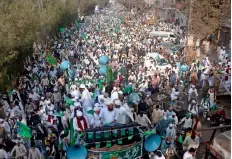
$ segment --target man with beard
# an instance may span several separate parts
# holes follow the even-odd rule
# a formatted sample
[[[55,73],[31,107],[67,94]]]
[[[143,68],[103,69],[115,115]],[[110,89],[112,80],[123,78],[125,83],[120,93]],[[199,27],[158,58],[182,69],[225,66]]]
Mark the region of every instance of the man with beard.
[[[116,117],[116,111],[113,106],[113,102],[110,100],[106,102],[107,107],[101,109],[99,116],[103,124],[110,124],[116,121],[115,119]]]
[[[83,113],[81,111],[77,110],[76,112],[76,116],[73,120],[73,127],[75,132],[82,132],[87,129],[89,128],[89,126],[87,118],[84,116],[83,117]]]

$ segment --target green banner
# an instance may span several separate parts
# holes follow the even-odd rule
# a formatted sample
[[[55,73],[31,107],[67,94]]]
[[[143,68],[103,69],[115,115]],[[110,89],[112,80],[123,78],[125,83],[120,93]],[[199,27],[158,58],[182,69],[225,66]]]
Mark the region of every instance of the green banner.
[[[127,149],[124,149],[120,151],[103,152],[99,155],[102,156],[99,158],[104,159],[110,159],[116,157],[122,159],[130,159],[128,158],[134,159],[138,158],[142,156],[142,143],[140,143],[142,142],[138,143],[135,145]]]

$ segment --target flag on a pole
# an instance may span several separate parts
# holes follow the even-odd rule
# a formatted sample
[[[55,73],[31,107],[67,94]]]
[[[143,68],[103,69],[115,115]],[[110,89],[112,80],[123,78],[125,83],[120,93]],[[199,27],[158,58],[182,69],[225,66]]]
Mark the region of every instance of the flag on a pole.
[[[118,33],[118,28],[114,28],[114,32],[117,33]]]
[[[17,132],[19,136],[26,138],[31,138],[32,137],[31,133],[31,129],[27,126],[24,124],[20,122],[17,122]]]
[[[78,23],[78,20],[75,20],[76,28],[78,31],[80,27],[79,21]]]
[[[74,105],[74,101],[73,101],[69,98],[65,96],[64,99],[66,104],[70,106],[70,105]]]
[[[87,39],[86,35],[83,31],[81,34],[82,38],[86,41]]]
[[[65,28],[60,28],[60,32],[65,32]]]
[[[125,18],[124,17],[120,17],[120,21],[121,23],[125,23]]]

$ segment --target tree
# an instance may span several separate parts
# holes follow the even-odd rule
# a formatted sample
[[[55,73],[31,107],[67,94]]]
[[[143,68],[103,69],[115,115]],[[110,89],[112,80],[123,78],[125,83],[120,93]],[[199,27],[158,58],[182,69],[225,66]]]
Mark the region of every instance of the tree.
[[[230,10],[230,7],[228,8],[230,1],[231,0],[193,0],[191,17],[190,18],[192,19],[190,29],[190,33],[194,34],[200,38],[202,39],[206,37],[206,36],[210,34],[214,34],[219,28],[221,16],[223,11],[226,10]],[[188,10],[190,5],[190,0],[187,0],[185,6],[186,6]]]
[[[5,0],[0,2],[0,64],[1,68],[0,75],[0,86],[4,86],[9,84],[9,80],[8,75],[15,74],[22,71],[24,58],[31,54],[32,54],[33,43],[37,41],[42,41],[46,40],[47,36],[54,36],[59,32],[59,28],[69,26],[78,17],[77,8],[81,8],[81,12],[86,12],[86,10],[93,9],[95,5],[95,0],[29,0]],[[105,2],[107,0],[100,0]]]

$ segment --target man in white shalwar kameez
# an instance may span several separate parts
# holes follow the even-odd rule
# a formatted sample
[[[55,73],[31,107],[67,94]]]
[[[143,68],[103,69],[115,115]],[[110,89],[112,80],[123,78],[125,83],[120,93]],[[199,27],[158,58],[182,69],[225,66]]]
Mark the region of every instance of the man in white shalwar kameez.
[[[113,89],[111,93],[111,100],[114,101],[118,99],[119,97],[118,96],[118,92],[116,87],[113,87]]]
[[[86,114],[87,110],[88,107],[92,107],[92,99],[90,94],[88,90],[83,83],[82,85],[81,83],[80,88],[82,92],[81,97],[81,99],[79,100],[82,104],[84,114]]]
[[[130,112],[125,108],[123,107],[121,101],[119,100],[115,100],[114,103],[117,109],[116,119],[116,123],[125,124],[127,124],[127,117],[129,117],[133,123],[134,121],[134,119],[131,112]]]

